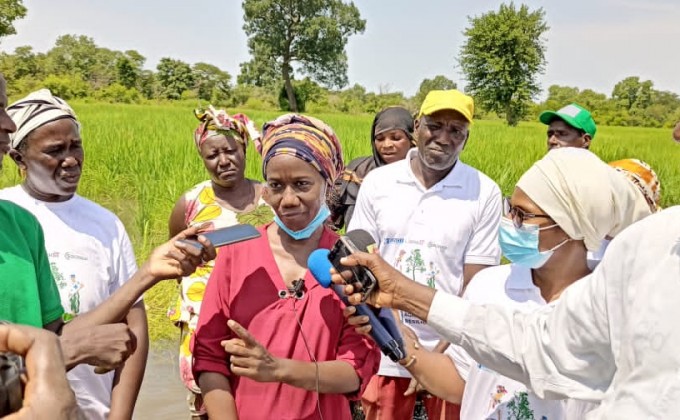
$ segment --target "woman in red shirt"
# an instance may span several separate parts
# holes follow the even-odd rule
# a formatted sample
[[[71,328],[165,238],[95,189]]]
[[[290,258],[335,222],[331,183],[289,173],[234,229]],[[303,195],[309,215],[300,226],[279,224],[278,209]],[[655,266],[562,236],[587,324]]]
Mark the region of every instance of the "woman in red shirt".
[[[342,316],[343,305],[333,292],[320,286],[306,268],[307,257],[316,249],[332,247],[338,236],[323,224],[330,215],[325,198],[343,167],[340,145],[332,130],[320,120],[289,113],[264,126],[262,143],[259,148],[263,157],[263,174],[266,181],[263,197],[276,213],[275,222],[260,228],[262,237],[220,249],[205,295],[194,343],[194,374],[198,381],[211,419],[350,419],[348,399],[358,397],[379,365],[379,352],[369,341],[355,332]]]

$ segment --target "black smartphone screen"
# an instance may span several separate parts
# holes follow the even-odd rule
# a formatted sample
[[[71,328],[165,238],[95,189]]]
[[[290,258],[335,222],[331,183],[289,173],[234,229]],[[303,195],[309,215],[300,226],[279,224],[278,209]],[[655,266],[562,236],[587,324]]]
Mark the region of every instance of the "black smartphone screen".
[[[200,234],[204,236],[212,243],[215,248],[232,244],[243,241],[260,237],[260,233],[254,226],[247,224],[240,224],[218,229]],[[187,242],[194,246],[203,247],[200,243],[194,239],[188,239],[183,242]]]
[[[240,224],[224,228],[217,229],[213,231],[202,233],[202,235],[209,239],[214,246],[218,247],[256,238],[261,236],[259,231],[251,225],[247,224]]]

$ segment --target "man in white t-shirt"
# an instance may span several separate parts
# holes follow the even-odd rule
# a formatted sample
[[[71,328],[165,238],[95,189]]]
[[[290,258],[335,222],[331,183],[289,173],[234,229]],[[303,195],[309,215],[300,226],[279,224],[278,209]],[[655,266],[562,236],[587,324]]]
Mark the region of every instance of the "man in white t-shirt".
[[[473,99],[456,90],[430,92],[424,101],[415,124],[416,149],[411,150],[405,159],[372,171],[365,179],[360,190],[353,218],[347,230],[363,229],[374,237],[382,257],[414,281],[459,296],[469,280],[482,269],[499,263],[498,227],[501,215],[501,195],[498,186],[484,174],[460,161],[459,156],[467,142],[474,109]],[[362,398],[362,403],[367,419],[388,418],[398,420],[412,418],[415,401],[415,395],[403,396],[411,381],[407,370],[383,357],[378,375],[373,378]],[[403,334],[415,334],[424,347],[442,353],[449,346],[437,333],[421,321],[406,313],[400,313]],[[444,410],[444,402],[436,398],[427,398],[424,402],[430,418],[457,418],[458,407],[451,405]]]
[[[76,195],[64,202],[45,202],[31,198],[20,185],[0,190],[0,199],[11,201],[32,213],[39,221],[43,228],[46,248],[53,276],[59,290],[66,320],[93,309],[105,300],[137,271],[136,261],[131,243],[122,223],[114,214],[93,202]],[[67,375],[71,386],[76,395],[79,406],[88,419],[107,418],[111,404],[111,398],[116,372],[96,374],[93,366],[82,364],[70,370]],[[142,305],[141,298],[137,305]],[[146,346],[142,346],[142,354]]]
[[[53,278],[59,292],[64,313],[62,319],[68,321],[93,310],[106,301],[138,271],[131,243],[122,223],[114,214],[95,203],[76,194],[85,156],[80,135],[80,126],[72,109],[62,100],[53,96],[48,90],[40,90],[9,106],[8,113],[18,128],[11,136],[10,156],[24,174],[23,184],[0,190],[0,199],[11,201],[32,213],[42,226],[46,251]],[[87,419],[131,418],[144,373],[148,346],[147,321],[143,302],[140,297],[126,315],[125,322],[135,337],[136,349],[129,359],[116,370],[103,374],[96,373],[93,366],[81,364],[69,371],[67,376],[82,411]]]

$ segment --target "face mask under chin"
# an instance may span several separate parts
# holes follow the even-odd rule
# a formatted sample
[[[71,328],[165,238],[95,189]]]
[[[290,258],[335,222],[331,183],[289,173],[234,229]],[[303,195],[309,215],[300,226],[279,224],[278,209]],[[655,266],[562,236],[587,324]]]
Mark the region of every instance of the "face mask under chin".
[[[287,227],[276,214],[273,221],[287,234],[295,240],[301,240],[308,239],[325,221],[331,214],[330,210],[324,202],[320,207],[314,219],[308,223],[308,225],[302,229],[294,231]]]

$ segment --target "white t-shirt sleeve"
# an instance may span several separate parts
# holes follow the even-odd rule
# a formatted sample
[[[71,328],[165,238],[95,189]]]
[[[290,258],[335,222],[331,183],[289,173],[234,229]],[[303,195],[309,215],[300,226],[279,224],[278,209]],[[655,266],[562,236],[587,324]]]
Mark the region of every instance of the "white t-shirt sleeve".
[[[501,252],[498,240],[498,234],[499,226],[502,214],[502,203],[501,194],[499,188],[494,184],[492,189],[487,198],[480,211],[480,216],[477,222],[467,247],[465,258],[465,264],[496,265],[500,263]]]
[[[117,237],[115,241],[117,245],[114,249],[113,256],[114,260],[113,265],[115,271],[110,283],[110,293],[112,294],[133,276],[138,269],[133,247],[124,226],[120,220],[116,220],[116,225]],[[139,301],[143,298],[140,297]]]
[[[361,229],[369,233],[375,240],[377,244],[380,244],[381,239],[379,234],[379,230],[376,221],[375,210],[373,205],[374,201],[374,193],[375,189],[373,179],[375,178],[370,172],[363,181],[359,191],[352,218],[346,231]]]

